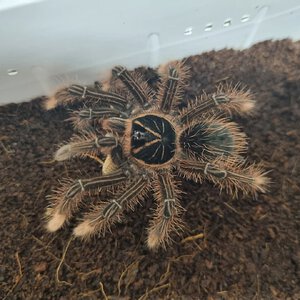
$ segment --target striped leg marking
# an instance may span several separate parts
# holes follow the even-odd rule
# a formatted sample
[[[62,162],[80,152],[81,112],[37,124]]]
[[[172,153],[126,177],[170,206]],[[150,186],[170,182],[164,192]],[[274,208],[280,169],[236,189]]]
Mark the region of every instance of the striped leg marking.
[[[132,186],[128,186],[117,195],[116,195],[114,199],[108,203],[101,203],[97,206],[89,213],[85,217],[84,221],[77,226],[74,230],[74,235],[78,237],[87,237],[99,232],[100,233],[104,233],[111,228],[112,225],[121,220],[123,211],[129,208],[133,210],[134,206],[139,202],[139,198],[144,194],[148,184],[148,179],[141,177]]]

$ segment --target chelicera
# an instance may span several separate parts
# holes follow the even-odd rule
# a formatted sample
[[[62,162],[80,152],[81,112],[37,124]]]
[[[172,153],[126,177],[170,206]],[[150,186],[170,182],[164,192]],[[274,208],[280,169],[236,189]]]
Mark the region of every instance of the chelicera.
[[[210,95],[204,94],[197,99],[192,100],[181,110],[178,105],[183,104],[183,91],[189,80],[189,70],[182,62],[174,62],[160,68],[159,72],[160,80],[157,91],[152,89],[138,72],[131,72],[120,66],[113,68],[111,85],[102,85],[98,83],[93,87],[73,85],[62,89],[46,101],[46,107],[50,109],[60,105],[67,105],[71,106],[75,103],[82,103],[82,107],[72,113],[71,119],[78,134],[58,149],[54,156],[56,162],[79,157],[96,159],[100,163],[99,176],[90,178],[65,179],[50,197],[51,206],[47,211],[48,222],[47,229],[51,232],[57,231],[77,213],[85,199],[93,195],[99,195],[99,200],[76,226],[73,233],[77,237],[85,238],[99,233],[104,234],[115,223],[121,221],[126,210],[131,210],[146,197],[148,192],[154,191],[155,203],[155,212],[147,231],[147,244],[149,248],[165,247],[172,238],[172,234],[180,232],[184,226],[181,216],[183,209],[179,201],[182,195],[178,176],[200,183],[206,179],[235,196],[239,191],[252,194],[264,191],[268,181],[260,166],[256,164],[248,164],[242,156],[247,149],[246,137],[237,124],[228,117],[235,113],[242,115],[250,112],[255,107],[250,92],[235,86],[219,87],[215,93]],[[109,190],[113,195],[111,199],[103,199],[103,193]]]

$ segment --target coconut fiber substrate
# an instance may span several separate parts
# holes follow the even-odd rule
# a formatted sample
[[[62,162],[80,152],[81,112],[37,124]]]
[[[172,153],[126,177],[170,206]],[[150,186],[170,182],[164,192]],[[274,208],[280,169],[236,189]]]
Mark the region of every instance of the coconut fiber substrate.
[[[211,299],[300,299],[300,251],[299,247],[300,207],[300,43],[285,40],[263,42],[243,51],[227,50],[213,51],[188,58],[186,63],[191,67],[192,78],[186,92],[186,100],[204,91],[213,92],[218,83],[241,83],[251,89],[257,102],[255,114],[247,118],[235,118],[249,136],[249,149],[247,154],[250,162],[262,161],[272,182],[267,193],[256,196],[241,196],[236,199],[206,182],[200,185],[183,180],[182,188],[184,192],[182,205],[186,210],[182,216],[188,228],[166,250],[150,251],[145,245],[147,225],[154,205],[151,193],[135,211],[127,214],[125,222],[112,227],[112,232],[84,243],[79,239],[70,240],[76,219],[55,234],[46,233],[44,215],[48,202],[46,197],[57,184],[58,180],[66,177],[79,178],[90,177],[99,173],[99,165],[96,161],[75,159],[67,162],[50,162],[59,144],[68,140],[73,132],[72,125],[64,120],[69,117],[67,110],[62,107],[46,112],[42,107],[44,97],[25,103],[0,106],[0,225],[0,299]],[[151,69],[142,69],[150,84],[154,85],[158,78]]]

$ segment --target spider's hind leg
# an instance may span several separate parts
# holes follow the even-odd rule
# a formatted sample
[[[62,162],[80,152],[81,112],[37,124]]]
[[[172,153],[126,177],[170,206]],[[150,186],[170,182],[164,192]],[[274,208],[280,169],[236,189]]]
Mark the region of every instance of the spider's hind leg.
[[[74,230],[74,236],[85,238],[97,233],[103,234],[108,230],[110,230],[111,226],[117,222],[121,221],[123,216],[123,212],[128,209],[133,210],[136,205],[143,197],[146,192],[149,185],[149,181],[147,177],[142,176],[138,179],[134,178],[134,179],[115,195],[113,199],[108,202],[102,202],[94,207],[91,212],[90,212],[84,217],[84,221],[79,224]]]
[[[83,197],[86,193],[99,190],[99,189],[111,187],[118,185],[126,181],[128,176],[120,169],[112,173],[105,175],[88,179],[67,180],[62,183],[61,187],[54,191],[53,195],[49,197],[53,205],[47,210],[46,215],[48,219],[47,227],[48,231],[52,232],[56,231],[62,227],[64,223],[70,219],[74,213],[74,212],[78,210],[78,207],[82,201]]]
[[[234,86],[230,85],[220,85],[218,88],[216,93],[212,94],[204,94],[201,98],[196,100],[194,103],[190,103],[187,108],[184,108],[180,113],[181,123],[189,123],[202,118],[203,114],[216,112],[220,113],[224,112],[230,115],[233,113],[236,113],[242,115],[250,113],[255,106],[255,102],[250,91],[240,87],[239,85]]]
[[[269,180],[266,176],[266,172],[263,172],[262,166],[253,164],[248,166],[244,163],[237,162],[237,163],[225,161],[221,158],[219,158],[210,162],[206,162],[191,160],[181,160],[178,169],[179,172],[184,178],[191,179],[196,182],[201,182],[205,179],[209,180],[220,187],[220,189],[224,189],[231,194],[236,196],[239,190],[246,194],[252,194],[254,195],[258,192],[265,192],[269,184]]]
[[[150,226],[148,230],[148,236],[147,243],[149,248],[152,249],[158,248],[160,246],[166,247],[164,246],[171,241],[170,234],[173,232],[179,233],[180,230],[182,230],[183,224],[182,220],[180,219],[180,215],[183,209],[180,205],[179,200],[179,189],[177,188],[177,184],[174,180],[171,174],[167,173],[160,173],[157,178],[156,187],[155,185],[156,191],[155,196],[157,201],[157,205],[154,218],[151,221]]]

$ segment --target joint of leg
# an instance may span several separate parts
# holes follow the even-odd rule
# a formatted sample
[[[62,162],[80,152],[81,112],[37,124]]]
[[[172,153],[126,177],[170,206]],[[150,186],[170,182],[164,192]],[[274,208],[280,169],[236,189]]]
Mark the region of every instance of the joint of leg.
[[[85,189],[83,184],[81,180],[79,178],[78,182],[81,188],[81,191],[84,191]]]
[[[81,98],[84,99],[86,97],[87,87],[85,86],[83,90],[83,93]]]
[[[208,171],[208,167],[209,168],[211,164],[209,163],[208,162],[205,166],[204,170],[204,174],[207,175]]]
[[[168,78],[175,81],[179,81],[179,78],[178,77],[168,76]]]
[[[228,97],[224,94],[214,94],[213,93],[212,98],[216,106],[220,105],[221,104],[229,101]]]
[[[173,198],[168,198],[164,199],[164,202],[168,203],[171,202],[175,202],[175,199]]]
[[[217,97],[214,93],[212,96],[212,98],[216,106],[220,105],[219,104],[218,100],[217,102]]]
[[[122,209],[121,203],[120,205],[115,199],[111,201],[120,209]]]
[[[146,173],[142,173],[142,178],[143,180],[147,180],[148,179],[148,175]]]
[[[223,176],[219,178],[221,179],[225,179],[227,176],[227,171],[225,170],[220,171],[223,173]]]
[[[95,143],[96,147],[100,148],[98,137],[95,138]]]
[[[118,77],[122,75],[122,73],[126,71],[126,70],[123,66],[119,72],[117,72],[117,75]]]
[[[215,167],[209,163],[207,163],[204,169],[204,173],[205,175],[209,174],[220,179],[225,179],[227,176],[227,172],[226,170],[222,170]]]
[[[131,174],[129,170],[125,170],[124,173],[124,174],[128,179],[131,175]]]

